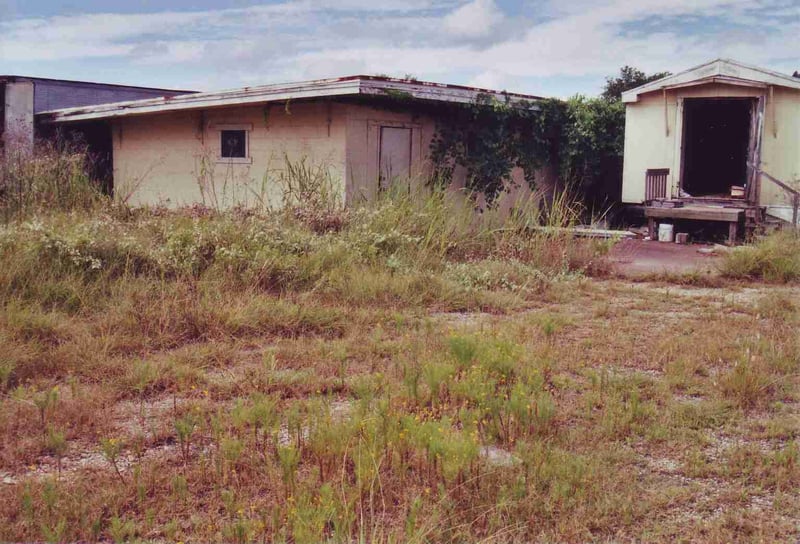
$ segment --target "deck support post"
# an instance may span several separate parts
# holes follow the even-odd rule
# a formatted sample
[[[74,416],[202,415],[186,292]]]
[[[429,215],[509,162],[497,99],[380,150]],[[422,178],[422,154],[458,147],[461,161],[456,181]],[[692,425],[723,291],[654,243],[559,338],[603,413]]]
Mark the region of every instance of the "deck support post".
[[[729,227],[728,246],[734,246],[736,242],[737,238],[738,226],[738,221],[733,221],[729,223]]]
[[[736,243],[738,232],[738,227],[745,217],[747,211],[742,208],[711,206],[693,206],[689,205],[670,208],[645,206],[645,216],[648,220],[648,225],[651,237],[655,240],[655,223],[660,220],[686,220],[728,223],[729,227],[728,243],[732,245]]]

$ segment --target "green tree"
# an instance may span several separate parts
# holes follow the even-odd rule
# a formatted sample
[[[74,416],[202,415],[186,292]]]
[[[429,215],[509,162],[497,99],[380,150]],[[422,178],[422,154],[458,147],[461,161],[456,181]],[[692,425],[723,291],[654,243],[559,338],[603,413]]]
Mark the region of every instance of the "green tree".
[[[607,77],[605,86],[601,96],[608,100],[620,100],[623,92],[662,78],[672,74],[669,72],[660,72],[649,75],[636,68],[626,65],[621,68],[618,76],[614,77]]]
[[[609,199],[613,201],[621,172],[621,163],[624,141],[625,107],[620,101],[601,98],[589,98],[578,95],[569,99],[566,103],[565,117],[559,144],[560,171],[562,180],[571,184],[575,188],[581,191],[587,200],[600,202]]]
[[[521,167],[531,188],[536,186],[535,172],[544,165],[557,165],[562,181],[581,193],[587,203],[602,205],[619,199],[624,137],[625,109],[619,98],[624,91],[670,74],[666,72],[649,75],[631,66],[623,66],[618,77],[608,77],[601,97],[576,96],[564,101],[556,99],[539,100],[534,104],[514,103],[483,95],[479,96],[474,103],[439,109],[436,135],[431,144],[431,157],[436,168],[437,180],[449,181],[457,164],[465,168],[467,189],[484,195],[488,203],[492,203],[510,179],[513,167]]]

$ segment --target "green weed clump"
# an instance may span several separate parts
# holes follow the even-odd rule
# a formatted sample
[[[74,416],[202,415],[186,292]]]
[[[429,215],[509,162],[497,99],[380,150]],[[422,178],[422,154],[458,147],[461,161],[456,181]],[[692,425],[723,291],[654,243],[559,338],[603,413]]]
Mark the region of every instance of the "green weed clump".
[[[797,231],[789,230],[782,230],[759,239],[754,244],[736,248],[726,253],[720,266],[723,275],[730,278],[741,279],[761,279],[772,282],[784,283],[797,281],[800,277],[800,236]]]
[[[390,195],[347,212],[347,222],[330,229],[322,229],[297,212],[297,207],[266,214],[165,212],[159,210],[124,212],[110,208],[91,213],[75,210],[47,214],[10,222],[0,230],[0,259],[9,264],[0,271],[0,296],[6,303],[13,299],[34,302],[43,308],[74,314],[117,296],[139,280],[154,285],[175,285],[178,292],[186,287],[212,283],[225,292],[270,294],[311,293],[329,301],[357,304],[442,306],[454,310],[504,307],[543,293],[551,281],[590,270],[603,251],[594,242],[529,229],[535,210],[529,210],[530,218],[519,212],[504,219],[489,212],[480,215],[445,191],[434,191],[425,195]]]

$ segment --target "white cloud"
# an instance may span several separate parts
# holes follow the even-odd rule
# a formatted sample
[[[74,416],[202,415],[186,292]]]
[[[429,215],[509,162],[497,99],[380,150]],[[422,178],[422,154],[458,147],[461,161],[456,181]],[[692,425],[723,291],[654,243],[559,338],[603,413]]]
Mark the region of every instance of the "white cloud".
[[[468,37],[481,37],[489,35],[496,26],[504,20],[504,14],[493,0],[474,0],[459,7],[447,15],[443,21],[445,29],[453,35]]]
[[[0,22],[0,57],[19,71],[45,75],[102,80],[109,64],[137,75],[146,69],[150,83],[207,89],[360,73],[413,74],[421,78],[548,95],[547,78],[584,82],[585,87],[576,87],[569,92],[597,92],[605,77],[627,63],[647,71],[680,70],[722,55],[781,70],[800,69],[800,8],[795,0],[578,0],[547,0],[537,5],[535,13],[506,16],[494,0],[457,1],[453,0],[288,0],[282,3],[243,8],[144,14],[82,14]],[[67,61],[81,66],[79,74],[57,72]]]
[[[508,86],[509,78],[507,74],[494,70],[486,70],[473,77],[467,84],[471,86],[488,89],[504,89]]]

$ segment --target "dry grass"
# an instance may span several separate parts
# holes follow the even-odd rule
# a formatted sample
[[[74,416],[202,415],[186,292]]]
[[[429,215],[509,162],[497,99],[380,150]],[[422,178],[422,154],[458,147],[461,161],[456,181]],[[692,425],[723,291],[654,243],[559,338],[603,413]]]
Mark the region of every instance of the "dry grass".
[[[757,240],[754,244],[737,248],[727,253],[722,264],[722,273],[725,277],[740,279],[762,279],[767,281],[779,283],[796,282],[800,277],[800,234],[795,230],[781,230]]]
[[[793,288],[712,288],[589,280],[581,272],[598,257],[598,248],[579,241],[531,236],[520,223],[465,222],[438,196],[425,201],[393,200],[348,213],[329,230],[310,213],[228,214],[149,211],[58,212],[11,224],[0,233],[0,342],[0,434],[11,438],[0,442],[0,541],[117,541],[144,540],[334,542],[371,541],[415,542],[766,541],[796,539],[800,507],[798,435],[798,291]]]
[[[381,299],[331,306],[315,295],[294,300],[251,291],[232,297],[162,288],[133,308],[134,301],[81,307],[76,313],[16,303],[3,320],[6,352],[18,361],[6,383],[0,430],[16,440],[4,442],[0,454],[7,484],[0,489],[1,540],[173,539],[178,540],[397,540],[422,541],[506,540],[571,541],[621,539],[718,541],[787,539],[796,533],[798,498],[797,407],[798,315],[793,292],[754,294],[750,303],[731,303],[724,290],[683,290],[574,279],[543,294],[526,294],[524,307],[497,314],[440,314],[416,301],[386,306]]]

